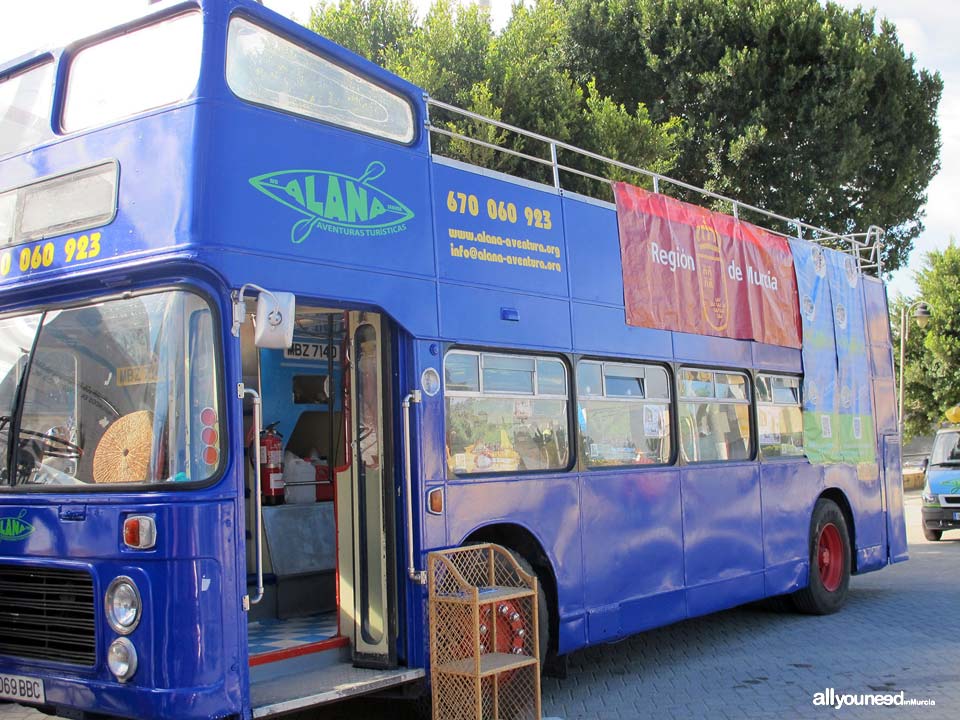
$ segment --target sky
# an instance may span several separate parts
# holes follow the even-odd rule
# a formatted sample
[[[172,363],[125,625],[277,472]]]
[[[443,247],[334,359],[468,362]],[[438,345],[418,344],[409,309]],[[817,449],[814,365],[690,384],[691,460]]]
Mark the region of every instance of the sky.
[[[839,0],[839,4],[851,9],[860,5],[878,8],[878,17],[886,17],[894,22],[906,51],[914,55],[918,67],[940,72],[944,82],[944,90],[939,109],[939,123],[942,135],[941,170],[929,187],[924,232],[915,242],[908,267],[893,274],[890,285],[893,294],[915,295],[916,291],[913,275],[922,265],[925,254],[931,250],[945,247],[953,235],[960,237],[960,223],[954,219],[955,196],[960,186],[960,54],[956,49],[955,27],[960,27],[960,3],[947,0],[866,0],[862,2]],[[54,47],[139,14],[147,4],[146,0],[35,0],[30,2],[3,1],[4,7],[0,24],[0,63],[39,47]],[[316,0],[264,0],[264,4],[282,14],[305,23]],[[488,0],[495,27],[502,27],[509,17],[512,0]],[[414,0],[421,17],[432,0]],[[749,204],[751,198],[738,198]]]

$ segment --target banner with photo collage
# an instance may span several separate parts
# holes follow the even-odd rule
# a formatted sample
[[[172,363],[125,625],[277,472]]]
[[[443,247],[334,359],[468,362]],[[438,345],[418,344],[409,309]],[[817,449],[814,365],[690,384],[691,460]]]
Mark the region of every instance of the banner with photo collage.
[[[802,358],[804,372],[803,391],[803,419],[805,451],[810,463],[827,463],[842,462],[839,434],[836,430],[839,408],[837,351],[833,307],[826,252],[823,248],[805,241],[791,240],[790,245],[796,272],[803,337]]]
[[[838,383],[838,422],[833,428],[840,445],[840,461],[854,464],[876,462],[876,442],[873,421],[865,314],[861,276],[853,257],[834,250],[825,250],[833,313],[837,353]]]

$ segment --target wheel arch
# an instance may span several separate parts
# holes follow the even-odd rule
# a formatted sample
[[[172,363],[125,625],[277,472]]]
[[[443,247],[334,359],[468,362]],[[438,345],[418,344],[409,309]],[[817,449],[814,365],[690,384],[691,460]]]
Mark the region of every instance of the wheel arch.
[[[461,541],[461,545],[470,543],[485,542],[501,545],[518,553],[529,563],[542,583],[549,611],[550,647],[546,650],[550,653],[555,653],[557,648],[556,644],[559,636],[559,623],[557,581],[553,565],[540,540],[526,527],[513,523],[496,523],[475,528]]]
[[[850,550],[850,562],[851,574],[856,574],[858,570],[857,563],[856,528],[852,508],[846,495],[841,489],[834,487],[825,489],[817,498],[817,502],[821,499],[828,499],[835,503],[840,509],[847,525],[847,531]],[[811,508],[811,523],[813,516],[813,508]]]

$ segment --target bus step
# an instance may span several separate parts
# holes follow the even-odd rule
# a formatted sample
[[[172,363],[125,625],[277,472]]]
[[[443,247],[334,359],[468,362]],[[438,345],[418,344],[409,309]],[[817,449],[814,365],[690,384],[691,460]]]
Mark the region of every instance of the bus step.
[[[380,670],[355,668],[352,664],[342,662],[326,665],[292,674],[257,681],[251,677],[251,693],[254,718],[275,716],[374,692],[423,678],[425,670],[403,668]]]

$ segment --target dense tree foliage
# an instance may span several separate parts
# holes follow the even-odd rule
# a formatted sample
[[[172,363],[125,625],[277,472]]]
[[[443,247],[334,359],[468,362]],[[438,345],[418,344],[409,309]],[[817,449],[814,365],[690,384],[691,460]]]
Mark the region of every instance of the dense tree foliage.
[[[874,224],[888,230],[884,264],[890,271],[903,264],[921,225],[927,186],[937,170],[940,139],[936,113],[942,89],[940,76],[915,68],[890,23],[875,24],[875,14],[812,0],[530,0],[516,5],[507,27],[495,34],[485,10],[440,0],[420,22],[408,0],[323,0],[311,14],[310,27],[418,84],[437,99],[634,164],[839,232],[861,231]],[[469,130],[489,143],[545,157],[547,148],[503,130],[478,126],[438,113],[434,122],[453,130]],[[517,158],[474,145],[441,141],[440,150],[515,173]],[[602,168],[561,158],[594,173]],[[528,176],[542,177],[543,168],[522,169]],[[577,188],[578,178],[567,176],[564,184]],[[641,182],[640,178],[621,172],[620,178]]]
[[[919,328],[911,313],[906,316],[910,326],[907,335],[904,409],[905,431],[908,437],[925,434],[945,419],[944,411],[960,403],[960,276],[960,248],[952,241],[947,248],[928,253],[924,266],[917,276],[920,297],[927,305],[931,315],[927,328]],[[895,349],[899,352],[899,346],[902,309],[910,306],[918,300],[908,298],[895,303],[892,309]]]
[[[311,14],[310,28],[350,48],[427,90],[434,98],[521,128],[660,172],[672,170],[683,125],[667,114],[654,123],[642,102],[618,103],[603,95],[588,75],[576,82],[564,65],[567,28],[563,8],[551,0],[540,0],[529,7],[515,6],[512,18],[500,33],[494,33],[487,11],[468,4],[460,6],[450,0],[437,0],[421,23],[417,23],[407,2],[388,0],[345,0],[320,3]],[[549,169],[491,149],[440,138],[437,144],[440,150],[496,169],[546,181],[550,176]],[[443,128],[465,133],[489,143],[549,159],[549,147],[515,134],[436,112],[432,120]],[[560,160],[580,169],[596,172],[600,167],[565,156]],[[582,179],[567,175],[564,186],[583,189]],[[620,178],[643,182],[627,173],[617,173]]]
[[[684,120],[690,131],[681,144],[676,172],[680,178],[750,203],[839,231],[863,230],[875,224],[888,230],[885,266],[891,270],[905,263],[912,241],[920,234],[927,186],[937,171],[940,139],[935,116],[943,85],[939,75],[915,68],[912,56],[906,57],[893,25],[885,21],[875,28],[875,13],[812,0],[561,0],[569,12],[569,66],[574,77],[595,77],[599,88],[621,104],[645,103],[654,121],[676,116]]]

